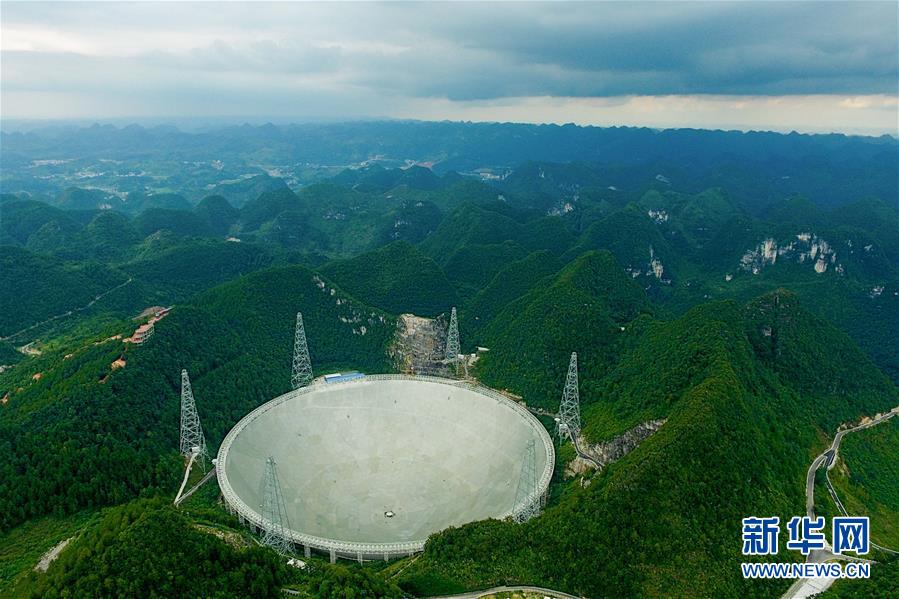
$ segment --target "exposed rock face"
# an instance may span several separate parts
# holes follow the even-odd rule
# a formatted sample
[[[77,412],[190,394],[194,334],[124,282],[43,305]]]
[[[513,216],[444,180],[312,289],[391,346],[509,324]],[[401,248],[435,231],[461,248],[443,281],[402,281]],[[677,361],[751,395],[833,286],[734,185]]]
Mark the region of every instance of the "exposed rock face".
[[[741,258],[740,268],[755,275],[759,274],[765,266],[775,264],[778,258],[790,259],[801,264],[808,262],[812,264],[815,272],[819,274],[826,272],[830,264],[834,264],[838,273],[842,273],[843,269],[842,264],[837,263],[836,251],[831,244],[812,233],[804,232],[795,235],[795,239],[787,243],[779,243],[772,238],[768,238],[759,243],[756,247],[747,250]]]
[[[610,440],[590,446],[582,436],[579,440],[579,444],[583,452],[587,454],[603,467],[620,459],[637,447],[641,442],[656,432],[668,419],[658,419],[642,423]],[[594,465],[579,456],[566,466],[566,475],[571,476],[581,474]]]
[[[650,209],[647,214],[656,224],[660,224],[669,221],[669,216],[666,210],[654,210]]]
[[[644,265],[637,268],[630,266],[625,267],[625,271],[629,273],[635,279],[643,275],[655,277],[660,282],[664,284],[671,284],[671,278],[664,278],[665,268],[659,257],[656,254],[653,247],[649,246],[648,250],[649,256],[649,262]]]
[[[408,314],[403,314],[399,316],[397,331],[393,343],[389,351],[398,369],[402,372],[408,374],[440,374],[441,368],[446,369],[440,362],[445,341],[446,324],[443,318],[432,319]]]

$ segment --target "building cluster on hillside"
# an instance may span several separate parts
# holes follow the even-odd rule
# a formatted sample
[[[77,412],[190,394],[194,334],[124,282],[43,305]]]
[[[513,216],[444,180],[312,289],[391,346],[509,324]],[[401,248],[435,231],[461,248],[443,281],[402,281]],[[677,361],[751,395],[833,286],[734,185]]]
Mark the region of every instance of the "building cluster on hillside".
[[[153,307],[143,312],[141,316],[151,313],[152,315],[146,323],[140,325],[134,332],[131,337],[124,340],[125,342],[137,344],[142,344],[152,336],[154,332],[155,323],[162,319],[170,312],[171,308],[167,307]]]

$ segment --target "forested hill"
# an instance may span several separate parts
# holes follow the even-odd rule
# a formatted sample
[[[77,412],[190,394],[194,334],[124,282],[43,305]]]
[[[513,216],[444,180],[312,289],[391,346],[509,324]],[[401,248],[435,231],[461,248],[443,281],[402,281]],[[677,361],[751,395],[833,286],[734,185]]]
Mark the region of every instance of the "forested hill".
[[[445,274],[436,263],[407,242],[398,241],[372,252],[351,259],[329,263],[320,268],[320,272],[332,279],[345,290],[366,303],[394,314],[409,312],[426,316],[434,316],[447,311],[457,303],[456,293]]]
[[[391,312],[410,311],[434,314],[454,305],[488,301],[498,275],[535,252],[547,252],[559,261],[553,272],[590,250],[608,250],[653,301],[678,314],[705,300],[731,298],[742,302],[782,286],[797,292],[809,308],[846,330],[895,380],[899,380],[899,336],[888,334],[899,326],[899,212],[888,197],[857,199],[830,210],[821,206],[821,196],[784,195],[789,190],[769,190],[766,197],[747,196],[737,180],[692,194],[681,190],[689,185],[646,175],[622,181],[599,164],[523,164],[504,180],[486,182],[449,174],[440,177],[422,168],[390,170],[375,166],[346,171],[328,183],[310,185],[295,192],[285,187],[263,192],[239,209],[222,196],[208,196],[192,209],[153,207],[133,216],[117,210],[65,210],[9,194],[0,200],[0,236],[11,267],[0,271],[0,302],[22,302],[22,310],[5,310],[0,335],[6,335],[83,306],[93,297],[130,278],[133,282],[88,311],[132,314],[149,305],[179,302],[215,284],[268,266],[299,263],[316,268],[331,260],[328,270],[359,299]],[[535,272],[504,273],[503,293],[490,300],[512,300],[516,289],[530,290],[530,274],[551,275],[546,261]],[[462,321],[463,330],[472,333],[486,325],[476,303]],[[83,285],[69,284],[89,272],[94,280]],[[430,263],[406,245],[388,245],[401,240],[434,262]],[[153,196],[139,195],[135,201],[148,203]],[[814,193],[815,186],[797,188]]]
[[[481,167],[510,168],[528,161],[565,162],[582,161],[612,164],[623,178],[637,175],[626,170],[631,167],[657,169],[663,166],[670,177],[707,177],[705,186],[712,186],[722,169],[730,180],[750,189],[765,190],[773,179],[787,176],[791,189],[813,184],[829,205],[842,202],[840,191],[849,183],[865,185],[867,196],[896,197],[897,147],[895,137],[866,138],[841,135],[783,135],[779,133],[614,127],[610,128],[546,125],[396,121],[223,127],[202,132],[184,132],[172,127],[156,127],[97,125],[82,128],[62,126],[3,132],[0,137],[0,156],[6,169],[15,169],[15,176],[4,181],[4,192],[45,192],[48,184],[26,170],[34,161],[53,157],[58,160],[72,159],[72,163],[53,163],[52,169],[79,168],[99,159],[122,159],[122,175],[128,173],[134,158],[133,147],[141,147],[140,163],[145,173],[130,172],[133,185],[152,179],[152,175],[171,175],[171,164],[192,163],[192,182],[179,175],[175,189],[230,177],[243,182],[247,175],[268,175],[257,164],[261,153],[282,171],[285,164],[351,165],[363,163],[378,155],[388,164],[400,166],[408,160],[431,164],[439,171],[473,171]],[[234,183],[214,189],[220,194]],[[303,172],[292,172],[292,177],[303,177]]]
[[[148,584],[147,594],[178,594],[192,567],[165,561],[141,575],[132,572],[152,547],[118,559],[141,534],[176,554],[179,534],[196,554],[221,557],[222,571],[205,570],[197,585],[214,597],[230,584],[250,595],[272,594],[285,580],[267,552],[250,552],[204,537],[204,515],[165,508],[184,467],[177,453],[179,372],[188,369],[210,450],[246,412],[288,389],[295,313],[302,310],[315,374],[346,369],[385,373],[394,367],[387,356],[402,312],[441,319],[456,306],[463,353],[474,353],[468,374],[549,413],[557,411],[570,352],[578,352],[584,442],[601,444],[650,421],[660,429],[601,473],[564,474],[575,452],[563,443],[545,514],[522,526],[489,520],[435,534],[422,557],[389,566],[333,569],[340,581],[309,579],[331,590],[363,585],[377,595],[446,593],[507,583],[539,584],[586,596],[770,597],[785,585],[739,579],[739,521],[748,514],[790,516],[803,512],[805,471],[839,424],[899,405],[899,212],[896,208],[895,139],[467,124],[361,123],[315,127],[243,127],[190,135],[170,129],[142,131],[146,156],[105,162],[132,142],[135,128],[44,131],[3,136],[3,190],[0,205],[0,455],[0,558],[10,555],[4,546],[62,519],[67,536],[85,522],[80,539],[47,575],[31,574],[37,594],[64,595],[67,584],[93,595],[102,587],[130,592],[129,580]],[[122,343],[155,306],[173,307],[144,346]],[[96,173],[90,190],[61,182],[86,168]],[[50,147],[83,153],[69,162],[44,159]],[[172,139],[179,141],[171,161],[158,158]],[[376,135],[382,135],[384,154],[368,155]],[[0,595],[5,578],[14,566],[0,568]],[[90,162],[101,144],[104,163]],[[288,156],[283,165],[258,162]]]
[[[403,574],[404,587],[414,592],[422,588],[440,592],[518,583],[537,584],[587,596],[769,597],[781,594],[790,582],[745,580],[740,575],[739,521],[745,514],[764,513],[786,518],[804,511],[803,479],[811,455],[823,445],[821,434],[832,430],[841,420],[874,413],[899,403],[899,391],[837,330],[807,313],[789,293],[777,292],[740,307],[732,302],[701,305],[673,322],[643,322],[620,347],[623,354],[604,378],[582,377],[583,420],[590,440],[606,440],[652,418],[667,418],[661,429],[621,460],[606,468],[585,486],[575,485],[540,517],[523,525],[485,521],[442,532],[429,540],[424,555]],[[607,370],[596,353],[587,355],[582,373]],[[796,557],[785,550],[779,557],[786,561]]]
[[[353,367],[369,371],[387,370],[386,345],[395,328],[393,317],[358,302],[312,271],[297,266],[264,271],[210,290],[158,322],[150,343],[124,348],[120,340],[108,338],[114,333],[130,334],[134,324],[120,321],[86,338],[57,345],[0,376],[8,401],[1,406],[0,449],[7,457],[0,466],[0,530],[32,517],[118,503],[144,492],[172,488],[178,475],[177,458],[180,369],[188,369],[208,442],[212,451],[232,426],[252,408],[288,390],[296,311],[303,311],[313,366],[317,372]],[[112,363],[122,357],[125,367],[116,369]]]
[[[548,281],[508,304],[486,327],[477,340],[491,350],[483,356],[479,371],[483,381],[489,385],[509,389],[548,409],[554,409],[557,401],[557,390],[567,371],[569,355],[573,351],[580,352],[581,359],[597,364],[610,363],[613,349],[624,327],[642,313],[651,313],[653,309],[645,293],[621,267],[613,255],[606,251],[586,253],[564,268],[552,281]]]

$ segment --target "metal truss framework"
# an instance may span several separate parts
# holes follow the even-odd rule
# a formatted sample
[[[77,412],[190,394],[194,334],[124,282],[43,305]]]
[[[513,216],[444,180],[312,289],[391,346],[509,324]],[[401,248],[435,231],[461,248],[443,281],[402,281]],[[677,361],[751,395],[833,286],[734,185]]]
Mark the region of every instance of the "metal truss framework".
[[[313,374],[302,314],[303,313],[297,311],[291,382],[292,389],[296,389],[308,385],[313,379]]]
[[[451,311],[451,316],[447,335],[445,357],[448,362],[454,362],[458,360],[461,351],[460,346],[457,316],[457,312],[454,306]]]
[[[313,392],[315,386],[308,386],[280,396],[260,406],[242,418],[226,436],[220,447],[216,464],[219,483],[226,506],[233,513],[237,515],[241,522],[264,530],[264,520],[258,509],[249,506],[238,496],[229,482],[226,470],[228,452],[236,437],[242,429],[266,412],[301,394]],[[330,553],[332,560],[337,556],[352,559],[385,559],[412,555],[423,550],[426,539],[402,542],[382,543],[366,543],[328,539],[287,529],[286,533],[295,545]],[[555,462],[555,453],[552,441],[544,426],[522,405],[491,389],[467,382],[425,375],[380,374],[366,376],[365,380],[425,380],[431,382],[470,389],[489,397],[526,417],[546,453],[546,459],[535,486],[541,503],[549,486]],[[497,520],[515,516],[514,510],[498,516]],[[351,381],[337,384],[353,384],[359,381]]]
[[[575,443],[581,429],[578,382],[577,361],[577,352],[572,352],[564,390],[557,421],[557,432],[560,437],[567,436]]]
[[[513,517],[516,522],[523,523],[538,515],[540,510],[541,499],[537,489],[536,454],[535,440],[531,439],[527,443],[516,493],[515,506],[513,510]]]
[[[276,470],[276,464],[274,458],[269,456],[266,461],[263,479],[263,502],[261,507],[262,525],[262,540],[264,544],[274,549],[280,554],[285,555],[293,553],[293,545],[286,531],[290,529],[282,492]]]
[[[181,412],[179,449],[181,454],[188,458],[196,452],[196,460],[200,462],[202,468],[205,473],[208,453],[193,394],[187,371],[181,370]]]

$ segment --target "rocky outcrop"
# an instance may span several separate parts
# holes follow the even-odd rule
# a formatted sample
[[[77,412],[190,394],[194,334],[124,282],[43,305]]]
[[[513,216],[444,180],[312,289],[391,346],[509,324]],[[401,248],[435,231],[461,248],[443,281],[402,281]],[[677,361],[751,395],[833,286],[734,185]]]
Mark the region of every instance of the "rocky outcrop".
[[[825,273],[830,265],[834,265],[834,270],[839,274],[843,274],[843,265],[837,262],[836,250],[831,244],[812,233],[803,232],[798,234],[789,243],[779,242],[772,238],[767,238],[745,252],[740,261],[740,268],[755,275],[759,274],[765,266],[775,264],[779,258],[792,260],[800,264],[811,264],[815,272],[819,274]],[[851,241],[847,244],[851,249]]]
[[[440,374],[442,368],[446,369],[441,363],[445,339],[446,323],[442,316],[435,319],[422,317],[411,314],[401,314],[397,322],[397,330],[392,344],[388,351],[396,366],[400,372],[408,374]]]
[[[579,438],[579,446],[583,452],[602,467],[612,463],[620,459],[637,447],[641,442],[656,432],[668,419],[659,419],[645,422],[640,424],[610,440],[592,445],[588,444],[583,437]],[[571,476],[582,474],[588,469],[595,466],[589,461],[579,456],[566,466],[566,475]]]

